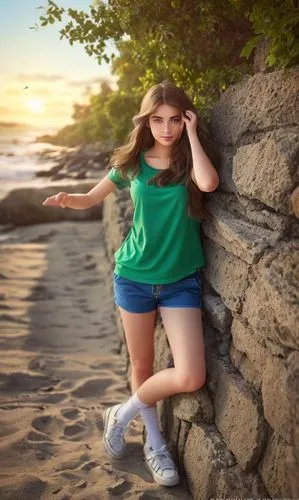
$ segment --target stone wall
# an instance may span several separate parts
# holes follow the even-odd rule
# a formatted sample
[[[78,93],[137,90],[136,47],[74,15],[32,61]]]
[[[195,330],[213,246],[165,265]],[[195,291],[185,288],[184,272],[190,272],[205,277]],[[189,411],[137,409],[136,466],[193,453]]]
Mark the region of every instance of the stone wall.
[[[258,73],[229,88],[213,108],[212,133],[219,150],[220,161],[216,167],[222,180],[216,192],[205,194],[208,207],[213,216],[212,222],[203,224],[203,239],[207,262],[202,274],[203,280],[204,308],[203,313],[207,368],[207,379],[204,387],[194,393],[177,395],[158,403],[161,426],[185,472],[188,484],[194,499],[203,500],[219,497],[257,498],[261,497],[296,498],[299,494],[298,474],[299,468],[299,317],[298,285],[299,279],[298,212],[298,138],[298,72],[296,68],[286,72]],[[129,227],[132,213],[129,191],[125,190],[107,198],[104,211],[109,259],[113,270],[113,254],[121,243]],[[163,326],[158,316],[155,332],[155,371],[172,365],[172,357]],[[118,316],[120,336],[124,340],[121,322]]]

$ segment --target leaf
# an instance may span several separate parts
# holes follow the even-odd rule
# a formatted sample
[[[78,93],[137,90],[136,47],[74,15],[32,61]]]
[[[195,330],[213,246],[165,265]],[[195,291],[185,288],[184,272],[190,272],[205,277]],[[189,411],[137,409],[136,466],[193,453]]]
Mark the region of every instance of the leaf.
[[[274,53],[270,53],[267,57],[267,59],[266,60],[269,66],[273,66],[277,61],[277,59]]]
[[[242,50],[240,54],[241,57],[244,57],[249,58],[250,54],[251,56],[252,51],[258,44],[263,38],[263,35],[260,34],[255,36],[246,43]]]

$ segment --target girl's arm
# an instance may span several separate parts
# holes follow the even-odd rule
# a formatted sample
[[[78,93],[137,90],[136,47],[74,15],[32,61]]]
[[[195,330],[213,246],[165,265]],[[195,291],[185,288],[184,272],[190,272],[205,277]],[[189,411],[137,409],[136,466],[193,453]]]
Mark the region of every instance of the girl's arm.
[[[208,192],[214,191],[218,187],[219,181],[219,177],[217,172],[213,165],[206,154],[199,140],[196,129],[197,116],[192,111],[188,110],[186,112],[186,117],[183,118],[186,124],[187,131],[191,148],[193,163],[193,167],[191,175],[194,182],[201,191]]]
[[[197,133],[193,136],[189,137],[191,148],[193,161],[192,178],[195,183],[201,191],[208,192],[214,191],[218,187],[219,181],[219,177],[217,172],[208,157],[204,151],[198,138]]]
[[[44,200],[42,204],[45,206],[54,206],[64,208],[70,208],[80,210],[84,210],[90,208],[95,205],[101,203],[111,192],[115,190],[116,184],[109,179],[107,174],[99,183],[86,194],[75,193],[69,194],[64,192],[60,192],[56,195],[51,196]]]

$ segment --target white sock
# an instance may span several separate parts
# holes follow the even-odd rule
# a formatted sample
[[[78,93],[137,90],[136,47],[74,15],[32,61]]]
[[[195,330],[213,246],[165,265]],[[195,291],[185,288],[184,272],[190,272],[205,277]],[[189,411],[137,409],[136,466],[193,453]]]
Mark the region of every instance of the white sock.
[[[140,415],[141,415],[145,425],[147,434],[147,439],[149,444],[153,450],[157,450],[161,448],[166,443],[165,439],[160,430],[158,420],[157,411],[156,407],[152,407],[148,406],[140,411]]]
[[[140,411],[141,410],[148,407],[148,404],[143,403],[138,397],[136,391],[129,399],[129,400],[120,407],[117,412],[116,415],[117,420],[124,426],[126,426]]]

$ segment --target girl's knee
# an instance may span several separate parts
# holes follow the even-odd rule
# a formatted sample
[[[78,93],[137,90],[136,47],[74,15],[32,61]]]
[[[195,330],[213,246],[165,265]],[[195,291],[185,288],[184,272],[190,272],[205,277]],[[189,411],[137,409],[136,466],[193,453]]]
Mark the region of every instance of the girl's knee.
[[[182,374],[178,374],[178,381],[180,389],[180,392],[193,392],[200,389],[205,383],[206,375],[205,371],[204,373],[194,374],[195,373]]]

